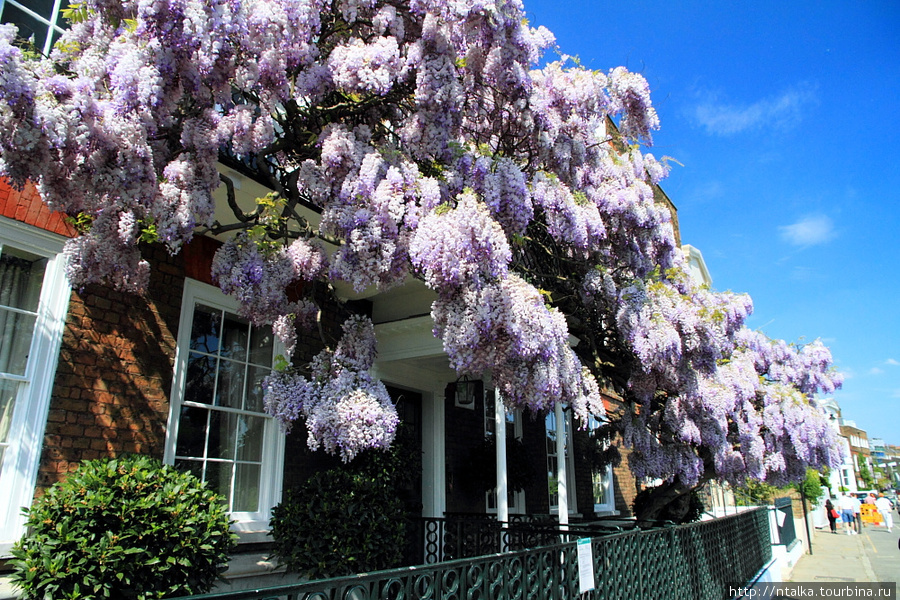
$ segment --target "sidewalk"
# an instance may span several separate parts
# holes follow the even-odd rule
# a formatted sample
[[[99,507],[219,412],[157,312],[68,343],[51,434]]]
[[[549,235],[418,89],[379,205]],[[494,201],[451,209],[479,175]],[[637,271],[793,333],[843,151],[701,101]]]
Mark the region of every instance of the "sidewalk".
[[[836,535],[826,528],[814,531],[812,543],[812,554],[804,554],[795,565],[790,577],[790,581],[797,582],[877,582],[873,568],[863,546],[862,535],[848,535],[840,529]]]

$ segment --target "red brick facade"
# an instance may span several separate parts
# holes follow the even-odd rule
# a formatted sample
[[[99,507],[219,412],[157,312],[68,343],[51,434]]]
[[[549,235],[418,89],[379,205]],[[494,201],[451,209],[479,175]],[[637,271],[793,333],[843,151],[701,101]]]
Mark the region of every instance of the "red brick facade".
[[[28,224],[50,232],[69,237],[74,235],[74,230],[65,220],[65,216],[60,213],[53,212],[41,201],[34,184],[28,184],[21,192],[13,189],[4,180],[0,180],[0,216]]]
[[[134,453],[163,457],[182,291],[184,279],[175,260],[159,247],[149,257],[153,266],[149,291],[143,296],[121,293],[97,285],[72,293],[51,400],[37,485],[40,490],[54,483],[84,460]]]

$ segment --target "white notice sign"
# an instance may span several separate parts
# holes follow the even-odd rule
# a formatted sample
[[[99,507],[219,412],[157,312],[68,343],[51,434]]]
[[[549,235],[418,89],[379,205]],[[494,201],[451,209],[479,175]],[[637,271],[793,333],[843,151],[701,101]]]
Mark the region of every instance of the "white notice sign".
[[[584,593],[591,590],[595,589],[595,585],[593,563],[592,547],[590,538],[585,538],[577,540],[577,553],[579,572],[579,577],[580,593]]]

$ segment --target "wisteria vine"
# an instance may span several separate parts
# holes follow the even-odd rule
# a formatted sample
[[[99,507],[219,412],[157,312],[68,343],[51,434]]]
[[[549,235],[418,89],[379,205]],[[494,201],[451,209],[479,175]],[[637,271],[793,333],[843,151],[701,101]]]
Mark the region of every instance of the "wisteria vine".
[[[630,449],[634,474],[694,484],[706,478],[791,480],[806,466],[835,465],[835,443],[814,398],[840,385],[827,349],[818,342],[795,348],[743,327],[752,306],[747,296],[716,293],[690,282],[676,241],[670,208],[656,197],[668,165],[645,151],[659,125],[645,78],[619,67],[605,73],[586,69],[568,57],[536,67],[555,42],[549,30],[528,26],[520,0],[402,0],[83,0],[50,57],[32,57],[15,45],[15,28],[0,25],[0,173],[17,187],[34,180],[46,204],[77,219],[84,231],[66,245],[69,278],[77,287],[97,282],[140,293],[151,274],[139,246],[155,241],[174,253],[199,233],[232,234],[216,255],[212,275],[254,323],[271,323],[291,356],[302,324],[313,325],[314,299],[287,294],[298,282],[345,281],[358,291],[387,289],[416,276],[436,293],[431,315],[451,365],[461,374],[490,374],[508,404],[543,411],[560,402],[572,407],[583,422],[604,413],[602,393],[618,395],[625,405],[612,422]],[[311,444],[350,459],[363,448],[388,446],[398,421],[384,387],[370,375],[376,345],[370,321],[351,317],[340,343],[318,355],[303,374],[293,367],[274,372],[265,382],[266,407],[286,427],[305,420]],[[213,202],[222,150],[271,185],[281,202],[223,223]],[[313,206],[322,214],[318,226],[297,218],[297,206]],[[329,256],[321,239],[337,245]]]

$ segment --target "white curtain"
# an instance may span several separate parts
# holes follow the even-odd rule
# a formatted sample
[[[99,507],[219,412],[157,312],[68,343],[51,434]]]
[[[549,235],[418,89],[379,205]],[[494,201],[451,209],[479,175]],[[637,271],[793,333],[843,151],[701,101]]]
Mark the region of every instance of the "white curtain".
[[[34,315],[9,310],[13,308],[35,312],[40,291],[42,270],[37,263],[4,254],[0,258],[0,372],[16,375],[24,375],[27,358],[36,319]],[[0,379],[0,454],[7,440],[19,383],[14,380]]]

